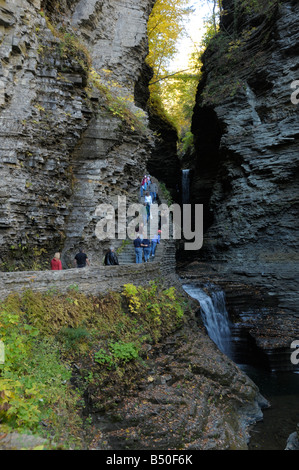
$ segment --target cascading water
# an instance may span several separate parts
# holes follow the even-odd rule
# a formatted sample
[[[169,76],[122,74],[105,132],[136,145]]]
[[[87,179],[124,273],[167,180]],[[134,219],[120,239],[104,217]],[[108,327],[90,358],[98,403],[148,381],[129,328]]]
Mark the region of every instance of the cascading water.
[[[184,169],[186,170],[182,170],[182,204],[189,204],[190,202],[190,170],[188,169]]]
[[[260,423],[256,424],[249,443],[249,450],[284,450],[287,444],[287,440],[297,427],[299,410],[298,399],[299,374],[287,372],[278,374],[247,363],[239,363],[240,356],[237,351],[239,346],[235,342],[234,325],[230,322],[225,302],[225,295],[223,291],[213,284],[200,285],[190,284],[184,284],[183,287],[186,293],[199,302],[201,316],[208,334],[221,351],[236,363],[258,386],[262,395],[269,400],[273,407],[265,410],[263,419]],[[248,354],[256,354],[256,351],[248,351]]]
[[[199,302],[201,314],[205,327],[209,336],[222,352],[229,356],[231,355],[231,333],[230,322],[225,302],[225,295],[223,291],[210,285],[208,286],[209,290],[209,294],[204,290],[196,286],[187,284],[183,286],[184,290],[193,298]]]

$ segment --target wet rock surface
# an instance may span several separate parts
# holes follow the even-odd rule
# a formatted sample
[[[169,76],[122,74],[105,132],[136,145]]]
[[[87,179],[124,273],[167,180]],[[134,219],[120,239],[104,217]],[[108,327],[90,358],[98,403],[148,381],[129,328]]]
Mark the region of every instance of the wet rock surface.
[[[232,268],[230,264],[222,263],[208,263],[196,261],[192,263],[181,264],[177,272],[184,283],[206,284],[211,283],[220,287],[225,291],[226,304],[233,326],[233,331],[236,336],[240,330],[245,331],[256,350],[264,351],[261,357],[266,369],[279,370],[283,371],[296,369],[297,366],[291,363],[291,355],[294,350],[291,347],[292,343],[299,338],[299,322],[298,317],[290,307],[286,292],[284,297],[280,296],[279,289],[275,290],[273,279],[277,273],[277,287],[279,283],[279,277],[284,275],[280,265],[272,265],[270,273],[265,272],[269,266],[252,266],[252,272],[241,266]],[[264,270],[263,276],[260,275],[259,267]],[[295,280],[293,281],[295,295]]]
[[[55,252],[64,250],[64,267],[72,260],[79,243],[83,241],[90,255],[94,252],[101,260],[103,248],[95,236],[95,210],[98,204],[108,202],[116,205],[117,196],[126,196],[129,201],[135,201],[140,178],[145,171],[146,163],[152,147],[151,132],[139,132],[124,123],[123,119],[109,111],[103,92],[95,88],[91,90],[88,81],[91,66],[101,75],[106,86],[112,82],[117,84],[119,95],[128,100],[128,108],[132,114],[144,113],[134,103],[134,87],[141,74],[147,51],[146,23],[153,1],[147,0],[136,3],[132,1],[62,1],[31,1],[6,1],[2,17],[0,53],[2,58],[0,73],[0,123],[1,159],[0,170],[2,185],[0,196],[0,242],[2,247],[0,263],[2,272],[13,268],[32,269],[32,259],[39,257],[49,260]],[[68,46],[68,54],[64,54],[66,45],[75,38],[80,48]]]
[[[221,354],[205,333],[194,320],[189,320],[182,330],[167,338],[166,342],[149,348],[146,366],[143,376],[134,389],[124,397],[114,397],[115,403],[113,410],[96,416],[96,421],[99,432],[91,445],[92,449],[137,450],[144,449],[176,450],[181,449],[207,450],[212,449],[247,449],[249,434],[249,426],[262,418],[262,408],[269,404],[260,395],[257,387],[238,367],[225,356]]]
[[[287,445],[285,450],[299,450],[299,425],[297,425],[297,431],[296,431],[290,435],[288,440]]]
[[[223,30],[240,38],[240,44],[236,50],[238,60],[225,63],[217,48],[210,48],[204,55],[203,78],[199,86],[193,121],[196,151],[195,160],[190,161],[192,172],[191,194],[193,202],[204,204],[204,217],[205,231],[203,247],[193,258],[197,258],[199,278],[206,275],[222,283],[236,307],[241,297],[247,301],[255,290],[263,293],[250,302],[260,309],[270,304],[276,314],[265,322],[265,328],[260,324],[259,341],[277,347],[289,345],[291,340],[298,339],[298,199],[298,146],[299,132],[298,115],[299,107],[291,101],[291,85],[298,77],[298,54],[299,40],[297,24],[299,15],[298,2],[285,1],[265,15],[261,14],[238,16],[231,1],[226,1],[223,6],[229,13],[223,17]],[[191,269],[196,276],[196,265]],[[244,34],[248,34],[248,40],[244,41]],[[217,73],[222,70],[222,77]]]

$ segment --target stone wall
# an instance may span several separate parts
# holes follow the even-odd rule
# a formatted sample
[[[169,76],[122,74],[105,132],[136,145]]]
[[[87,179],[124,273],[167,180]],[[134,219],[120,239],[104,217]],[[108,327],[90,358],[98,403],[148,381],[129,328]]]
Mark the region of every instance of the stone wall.
[[[106,266],[95,268],[87,267],[83,269],[72,269],[60,271],[37,271],[17,273],[4,273],[1,275],[0,292],[0,296],[3,300],[9,293],[15,292],[20,293],[26,289],[30,289],[37,292],[45,292],[54,289],[58,292],[64,293],[68,291],[70,287],[78,287],[79,291],[88,294],[93,294],[106,293],[109,291],[120,291],[123,285],[131,282],[135,285],[146,285],[151,280],[165,278],[168,273],[168,269],[164,269],[163,262],[152,263],[126,266]]]

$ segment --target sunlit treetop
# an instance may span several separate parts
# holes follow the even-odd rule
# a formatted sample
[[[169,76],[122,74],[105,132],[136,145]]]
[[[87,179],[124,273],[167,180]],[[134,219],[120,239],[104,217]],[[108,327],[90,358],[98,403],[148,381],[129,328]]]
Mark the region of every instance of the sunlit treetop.
[[[184,34],[184,21],[193,10],[188,5],[190,0],[157,0],[154,7],[148,23],[149,49],[149,54],[147,60],[148,64],[153,68],[154,74],[154,81],[165,74],[167,74],[167,66],[170,60],[172,60],[177,52],[177,46],[179,38]]]

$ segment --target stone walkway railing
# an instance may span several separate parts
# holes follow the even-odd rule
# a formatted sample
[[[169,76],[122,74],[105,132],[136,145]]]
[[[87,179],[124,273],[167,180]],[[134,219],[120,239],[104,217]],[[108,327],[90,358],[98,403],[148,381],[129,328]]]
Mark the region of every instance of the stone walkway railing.
[[[175,243],[168,241],[164,245],[162,259],[149,263],[124,265],[114,266],[88,267],[80,269],[71,269],[59,271],[36,271],[0,273],[0,299],[3,299],[13,292],[20,293],[25,290],[30,289],[34,291],[45,292],[53,290],[63,293],[67,292],[72,287],[76,287],[81,292],[88,294],[96,294],[122,290],[123,285],[127,283],[134,283],[134,285],[146,285],[151,280],[165,278],[175,273]]]
[[[34,291],[45,292],[52,290],[63,293],[67,292],[72,286],[76,286],[81,293],[92,294],[106,293],[109,291],[121,291],[124,284],[129,283],[136,285],[146,285],[150,280],[170,278],[175,274],[176,266],[176,244],[175,240],[162,240],[160,245],[158,245],[155,260],[148,263],[136,264],[128,262],[125,256],[123,260],[124,264],[117,266],[108,266],[88,267],[80,269],[67,269],[60,271],[46,271],[0,272],[0,300],[5,298],[11,293],[20,293],[25,290],[30,289]],[[132,252],[132,261],[135,260],[133,242],[127,249]],[[160,196],[161,202],[165,203],[164,198]],[[155,181],[159,186],[159,181]]]

